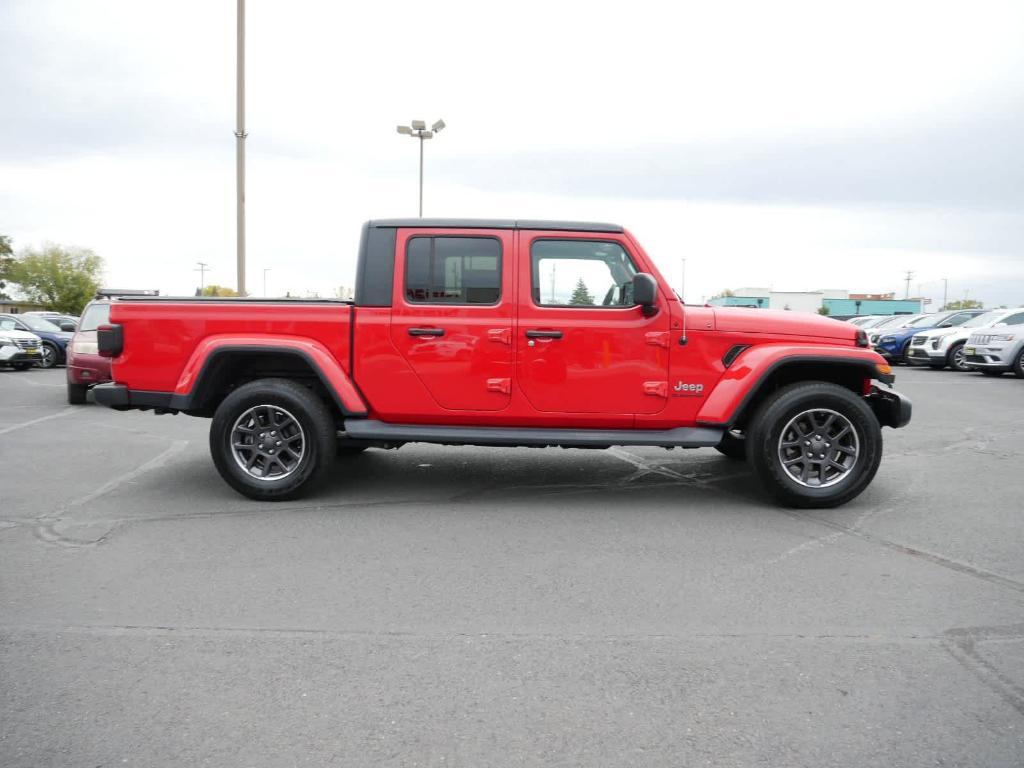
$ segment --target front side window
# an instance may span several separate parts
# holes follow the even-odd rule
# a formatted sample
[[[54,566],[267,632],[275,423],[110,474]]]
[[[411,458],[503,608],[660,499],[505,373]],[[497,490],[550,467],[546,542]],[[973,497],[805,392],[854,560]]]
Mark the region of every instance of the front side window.
[[[405,295],[408,302],[415,303],[442,304],[496,304],[501,296],[501,244],[497,239],[477,237],[415,237],[408,240],[405,269]]]
[[[630,256],[618,243],[593,240],[536,240],[531,247],[532,287],[534,303],[542,306],[615,307],[634,306],[632,281],[637,270]]]

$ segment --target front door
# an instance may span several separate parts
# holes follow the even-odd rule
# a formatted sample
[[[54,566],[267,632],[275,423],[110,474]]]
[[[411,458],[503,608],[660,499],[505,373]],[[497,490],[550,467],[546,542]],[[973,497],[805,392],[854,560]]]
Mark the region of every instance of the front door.
[[[467,230],[463,232],[401,229],[396,238],[396,276],[392,303],[391,340],[442,411],[497,411],[509,406],[512,385],[513,261],[511,230]]]
[[[626,238],[615,234],[571,235],[521,230],[519,237],[519,304],[516,336],[518,385],[531,405],[539,411],[587,414],[648,414],[660,412],[667,404],[670,332],[669,311],[664,297],[659,296],[657,313],[649,317],[632,301],[632,277],[642,269]]]

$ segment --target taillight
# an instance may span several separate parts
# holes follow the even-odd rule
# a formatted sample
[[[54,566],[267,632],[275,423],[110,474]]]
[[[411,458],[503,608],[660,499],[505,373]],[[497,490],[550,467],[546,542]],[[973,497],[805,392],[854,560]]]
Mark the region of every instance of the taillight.
[[[100,356],[111,358],[119,356],[123,350],[123,329],[121,325],[117,324],[104,324],[97,327],[97,340],[98,352]]]

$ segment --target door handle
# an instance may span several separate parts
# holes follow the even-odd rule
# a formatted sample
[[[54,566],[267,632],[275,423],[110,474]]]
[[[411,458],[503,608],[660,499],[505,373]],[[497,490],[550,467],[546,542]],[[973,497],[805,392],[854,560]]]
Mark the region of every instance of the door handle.
[[[527,330],[525,334],[527,338],[538,338],[561,339],[563,336],[563,332],[559,330]]]
[[[408,329],[408,335],[415,337],[437,337],[445,335],[445,330],[441,328],[422,328],[412,327]]]

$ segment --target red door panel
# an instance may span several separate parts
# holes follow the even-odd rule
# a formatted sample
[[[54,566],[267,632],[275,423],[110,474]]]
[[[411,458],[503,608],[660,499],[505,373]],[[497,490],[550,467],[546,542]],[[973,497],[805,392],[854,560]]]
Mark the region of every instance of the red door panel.
[[[668,401],[669,313],[663,297],[659,298],[659,312],[652,317],[645,317],[640,307],[615,305],[627,277],[623,274],[602,277],[609,270],[600,260],[574,259],[568,245],[562,257],[554,247],[552,259],[539,258],[545,246],[538,246],[538,260],[532,260],[534,242],[590,240],[582,249],[582,255],[599,254],[604,241],[625,251],[638,271],[647,271],[624,237],[611,234],[574,234],[521,231],[519,237],[519,264],[518,273],[520,304],[515,337],[517,384],[530,404],[541,412],[609,414],[654,414],[664,409]],[[609,262],[618,248],[607,248]],[[578,275],[584,286],[570,283]],[[597,306],[576,303],[589,300]]]
[[[392,342],[442,410],[499,411],[509,406],[513,372],[512,332],[514,303],[512,232],[507,230],[429,230],[401,229],[397,234],[393,302],[390,333]],[[501,276],[499,296],[490,295],[493,269]]]

